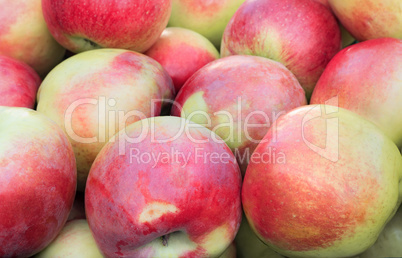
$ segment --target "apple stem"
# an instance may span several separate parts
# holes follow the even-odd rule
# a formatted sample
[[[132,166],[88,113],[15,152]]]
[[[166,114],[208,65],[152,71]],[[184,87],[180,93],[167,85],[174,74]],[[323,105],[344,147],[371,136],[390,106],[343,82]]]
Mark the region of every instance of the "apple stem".
[[[163,236],[162,237],[162,242],[163,246],[168,246],[168,243],[169,235],[165,235]]]

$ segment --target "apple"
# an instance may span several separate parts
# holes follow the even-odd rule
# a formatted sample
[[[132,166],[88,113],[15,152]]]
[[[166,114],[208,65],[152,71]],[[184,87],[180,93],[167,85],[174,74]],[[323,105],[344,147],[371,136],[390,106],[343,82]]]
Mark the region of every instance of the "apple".
[[[165,69],[173,80],[176,92],[178,92],[189,77],[206,64],[219,58],[219,53],[212,43],[210,41],[200,34],[187,29],[171,27],[164,30],[161,36],[158,40],[145,54],[159,62]]]
[[[306,93],[307,98],[309,98],[318,79],[329,61],[341,48],[341,36],[339,27],[335,18],[329,9],[318,2],[309,0],[248,0],[237,11],[228,24],[223,35],[221,49],[221,57],[246,54],[266,57],[282,63],[296,76]]]
[[[263,257],[272,258],[283,258],[285,257],[277,253],[270,248],[261,241],[256,235],[251,228],[244,215],[238,232],[235,239],[236,247],[237,245],[238,258],[265,258]]]
[[[358,0],[343,1],[339,0],[328,0],[329,3],[334,13],[347,30],[359,41],[363,41],[377,38],[390,37],[402,39],[402,2],[399,0],[366,0],[362,1]]]
[[[87,221],[84,219],[80,219],[67,222],[62,230],[54,241],[49,245],[41,252],[34,258],[52,258],[56,257],[61,258],[67,258],[69,257],[74,258],[78,257],[99,258],[103,258],[103,256],[98,248],[89,228]]]
[[[305,93],[295,77],[286,67],[279,63],[266,58],[254,56],[239,56],[226,57],[212,62],[197,71],[185,84],[175,99],[171,114],[175,116],[183,117],[205,126],[220,136],[228,145],[236,156],[241,167],[242,173],[244,175],[250,156],[259,142],[265,135],[270,127],[279,116],[297,107],[307,104]]]
[[[88,173],[91,165],[96,156],[105,143],[120,130],[129,124],[146,117],[159,115],[162,107],[162,101],[173,97],[174,91],[171,79],[161,65],[154,60],[144,55],[132,51],[116,49],[98,49],[74,55],[60,64],[50,72],[41,85],[38,92],[38,103],[37,110],[54,120],[67,134],[72,144],[77,161],[78,177],[78,189],[83,192]]]
[[[342,42],[342,48],[344,48],[352,44],[355,40],[351,34],[346,30],[342,24],[339,24],[340,26]],[[315,0],[323,4],[332,11],[332,10],[329,4],[328,0]]]
[[[251,226],[260,239],[274,250],[285,256],[294,257],[347,257],[359,254],[367,249],[375,242],[385,225],[395,213],[400,203],[402,172],[402,157],[396,145],[376,126],[362,117],[348,110],[328,105],[311,105],[295,109],[277,120],[276,126],[272,127],[252,155],[244,180],[242,191],[242,203],[247,218]],[[286,159],[285,163],[270,162],[267,156],[271,151],[282,152]]]
[[[6,56],[0,55],[0,106],[20,107],[24,107],[33,109],[35,107],[36,95],[38,89],[40,84],[41,84],[41,80],[37,73],[30,67],[26,64],[22,62],[12,58]]]
[[[241,174],[234,155],[222,140],[210,130],[183,118],[165,116],[144,119],[130,125],[117,134],[118,141],[107,143],[98,155],[90,170],[85,193],[85,205],[89,225],[99,248],[108,257],[114,256],[129,257],[217,257],[223,253],[233,241],[241,221]]]
[[[171,16],[169,20],[168,26],[173,27],[181,27],[189,29],[199,33],[208,39],[218,48],[219,48],[224,30],[232,16],[245,0],[207,0],[209,1],[201,0],[172,0],[172,7]]]
[[[0,257],[29,257],[46,247],[58,234],[66,221],[73,203],[76,187],[76,167],[73,150],[66,136],[58,126],[44,115],[31,109],[16,107],[0,107],[0,204]]]
[[[353,45],[348,48],[341,51],[331,60],[318,82],[312,96],[311,101],[312,104],[324,104],[332,101],[334,105],[350,110],[364,117],[377,125],[400,147],[402,146],[402,119],[397,115],[402,108],[402,40],[390,38],[376,39],[370,40]]]
[[[26,63],[33,68],[43,77],[55,66],[62,61],[65,51],[65,49],[57,43],[50,33],[43,17],[41,0],[15,0],[11,1],[5,0],[0,0],[0,21],[0,55],[5,55],[17,59]]]
[[[139,52],[144,52],[155,43],[167,25],[171,10],[171,0],[141,0],[131,1],[109,0],[42,0],[42,4],[44,17],[51,33],[60,44],[72,52],[77,53],[98,48],[116,48],[127,49]]]
[[[402,238],[402,210],[400,207],[397,212],[390,222],[387,224],[381,233],[375,244],[363,253],[358,256],[360,258],[368,258],[389,257],[397,257],[401,256],[402,252],[402,248],[401,244]]]

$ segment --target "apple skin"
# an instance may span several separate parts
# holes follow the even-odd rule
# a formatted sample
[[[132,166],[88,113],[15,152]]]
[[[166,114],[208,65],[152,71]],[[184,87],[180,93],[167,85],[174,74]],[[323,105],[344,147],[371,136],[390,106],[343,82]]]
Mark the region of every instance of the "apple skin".
[[[296,76],[306,93],[307,98],[309,98],[318,79],[329,61],[341,48],[341,34],[336,19],[328,8],[318,2],[309,0],[247,0],[235,13],[228,24],[223,35],[221,47],[221,56],[238,55],[253,55],[266,57],[282,63]]]
[[[277,253],[270,248],[259,239],[253,231],[250,226],[245,216],[244,215],[238,232],[235,239],[236,246],[237,248],[238,258],[283,258],[285,257]]]
[[[56,257],[61,258],[74,258],[78,257],[99,258],[103,258],[103,256],[98,248],[89,228],[88,223],[85,219],[80,219],[67,222],[62,230],[59,234],[50,245],[48,245],[45,249],[35,256],[35,258],[52,258]]]
[[[367,258],[390,257],[397,257],[401,256],[402,252],[402,248],[401,244],[402,238],[402,210],[400,207],[397,212],[390,222],[387,223],[387,224],[381,233],[375,244],[363,253],[358,256],[360,258]]]
[[[241,203],[240,199],[241,183],[241,174],[235,158],[230,150],[219,137],[206,128],[183,118],[165,116],[145,119],[128,126],[118,134],[118,138],[124,141],[107,143],[95,160],[89,174],[85,195],[85,202],[88,221],[92,232],[99,248],[108,257],[216,257],[223,253],[232,242],[241,222]],[[164,158],[150,161],[140,157],[145,154],[156,155],[163,153]],[[186,159],[175,156],[173,152],[185,154]],[[164,246],[163,235],[168,239]],[[217,155],[217,160],[208,155]]]
[[[341,51],[331,60],[316,86],[311,99],[311,104],[324,104],[332,99],[336,100],[337,103],[332,104],[352,111],[362,116],[371,121],[381,128],[399,147],[402,147],[402,133],[399,128],[402,128],[402,118],[394,115],[399,113],[402,108],[402,40],[390,38],[383,38],[366,41],[351,46]]]
[[[209,39],[218,49],[220,46],[222,37],[224,30],[232,16],[245,0],[207,0],[209,1],[201,0],[172,0],[172,10],[168,25],[170,27],[180,27],[189,29],[199,33]]]
[[[401,191],[398,186],[402,176],[402,157],[396,145],[376,126],[362,117],[348,110],[328,105],[311,105],[298,108],[278,119],[276,126],[270,130],[254,152],[245,176],[242,191],[242,204],[249,223],[260,239],[276,251],[285,256],[296,257],[349,257],[363,252],[375,242],[384,226],[394,215],[400,203]],[[265,162],[260,156],[273,148],[286,154],[286,163]]]
[[[210,41],[200,34],[187,29],[171,27],[164,30],[161,36],[158,40],[145,54],[159,62],[172,78],[177,93],[190,76],[206,64],[219,58],[220,56],[218,51]]]
[[[4,0],[0,0],[0,6],[2,6],[0,13],[0,55],[5,55],[16,59],[26,63],[37,71],[42,78],[55,66],[62,61],[65,51],[63,47],[57,43],[50,33],[43,17],[41,0],[16,0],[10,1]]]
[[[352,0],[348,1],[332,0],[328,0],[329,3],[334,13],[347,30],[359,41],[363,41],[378,38],[390,37],[402,39],[402,2],[399,0]]]
[[[35,106],[36,98],[36,94],[40,84],[41,84],[41,80],[38,74],[30,67],[26,64],[22,62],[12,58],[6,56],[0,55],[0,106],[20,107],[24,107],[33,109]]]
[[[38,252],[47,246],[56,236],[60,231],[65,223],[73,203],[76,187],[76,166],[72,148],[67,138],[61,129],[52,121],[38,112],[26,108],[8,107],[0,107],[0,198],[1,202],[0,209],[0,257],[28,257]]]
[[[264,137],[269,128],[279,116],[297,107],[308,104],[304,91],[293,74],[284,66],[279,63],[266,58],[254,56],[239,56],[224,57],[205,66],[195,73],[185,84],[177,96],[171,112],[173,116],[184,117],[205,126],[219,135],[237,156],[243,176],[245,172],[249,158],[260,140]],[[203,115],[196,115],[197,112],[205,112],[210,119],[210,124]],[[230,122],[230,118],[233,122],[232,128],[223,125]],[[269,121],[255,112],[263,112]],[[258,124],[258,127],[249,126],[249,124]],[[231,118],[222,112],[229,113]]]
[[[170,77],[160,64],[146,56],[132,51],[116,49],[98,49],[77,54],[63,62],[50,72],[41,85],[38,92],[38,103],[37,110],[45,114],[61,126],[68,136],[72,144],[77,161],[78,177],[78,190],[83,191],[90,167],[97,154],[106,142],[127,125],[142,118],[159,115],[162,107],[162,102],[153,100],[166,100],[172,98],[174,94],[174,88]],[[141,116],[132,115],[125,119],[120,119],[120,114],[131,114],[128,112],[138,112]],[[76,104],[83,99],[84,103]],[[94,102],[90,103],[86,99]]]
[[[154,44],[166,26],[168,22],[171,10],[171,0],[135,0],[137,1],[108,0],[42,0],[42,4],[44,17],[51,33],[60,44],[72,52],[77,53],[97,48],[116,48],[127,49],[139,52],[144,52]]]

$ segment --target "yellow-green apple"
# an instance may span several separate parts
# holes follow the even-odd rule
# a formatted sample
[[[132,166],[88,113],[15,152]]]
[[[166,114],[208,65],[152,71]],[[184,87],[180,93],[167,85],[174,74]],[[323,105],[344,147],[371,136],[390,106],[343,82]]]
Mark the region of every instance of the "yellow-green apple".
[[[339,24],[340,26],[342,42],[342,46],[343,48],[352,44],[355,40],[351,34],[346,30],[342,24]],[[329,4],[328,0],[315,0],[323,4],[328,8],[331,10],[332,10]]]
[[[401,246],[402,238],[402,208],[399,209],[391,221],[387,223],[387,224],[381,233],[375,244],[363,253],[358,256],[360,258],[367,258],[390,257],[400,257],[402,254],[402,244]]]
[[[37,110],[43,113],[55,121],[67,134],[72,144],[77,161],[78,177],[78,190],[84,190],[86,180],[91,164],[102,147],[112,136],[127,125],[143,118],[160,114],[162,102],[152,100],[165,100],[173,96],[174,90],[171,79],[165,70],[154,60],[144,55],[132,51],[116,49],[98,49],[78,54],[64,61],[51,71],[42,83],[38,92],[38,103]]]
[[[240,54],[261,56],[269,58],[282,63],[296,76],[309,98],[318,79],[329,61],[341,48],[341,36],[339,27],[335,18],[329,9],[318,2],[310,0],[248,0],[241,6],[233,16],[225,29],[222,40],[221,51],[221,57]]]
[[[312,104],[324,104],[333,99],[337,101],[332,104],[352,111],[362,116],[376,124],[400,147],[402,147],[402,119],[397,115],[402,108],[402,40],[390,38],[384,38],[370,40],[353,45],[339,52],[330,62],[318,82],[312,96],[311,101]]]
[[[0,55],[0,106],[20,107],[24,107],[33,109],[35,105],[36,99],[36,94],[40,84],[41,84],[41,80],[37,73],[29,66],[26,64],[13,58],[8,57],[6,56]]]
[[[66,221],[73,203],[76,187],[76,169],[74,155],[71,144],[59,126],[42,114],[31,109],[16,107],[0,107],[0,224],[0,257],[29,257],[45,248],[59,233]]]
[[[65,51],[65,49],[57,43],[50,33],[43,17],[41,0],[16,0],[10,1],[4,0],[0,0],[0,21],[0,54],[5,55],[23,61],[33,68],[43,77],[55,66],[62,61]]]
[[[264,137],[269,128],[279,116],[297,107],[307,104],[304,91],[293,74],[284,65],[266,58],[254,56],[239,56],[226,57],[212,62],[199,70],[188,80],[179,93],[172,108],[172,115],[186,118],[205,126],[220,136],[232,150],[238,160],[243,174],[245,173],[249,158],[260,140]]]
[[[328,105],[311,105],[295,109],[277,120],[276,127],[272,127],[252,155],[244,180],[242,191],[242,203],[247,219],[258,237],[273,249],[285,256],[294,257],[349,257],[363,252],[375,242],[385,225],[395,213],[400,203],[402,190],[402,157],[396,145],[376,126],[362,117],[348,110]],[[287,162],[281,163],[271,162],[268,158],[272,151],[284,153]]]
[[[217,257],[223,253],[233,241],[241,221],[241,202],[240,198],[241,182],[241,174],[235,158],[231,151],[219,137],[206,128],[183,118],[164,116],[144,119],[128,126],[117,134],[119,141],[107,143],[96,158],[89,173],[85,195],[85,205],[89,225],[100,250],[108,257],[114,256],[129,257]]]
[[[80,219],[67,222],[64,227],[59,234],[45,249],[35,256],[35,258],[52,258],[56,257],[61,258],[75,258],[79,257],[96,258],[103,258],[103,256],[98,248],[89,228],[88,223],[85,219]]]
[[[98,48],[116,48],[127,49],[139,52],[144,52],[154,44],[165,28],[168,22],[171,10],[171,0],[140,0],[132,1],[110,0],[42,0],[43,13],[46,22],[51,33],[60,44],[72,52],[77,53]]]
[[[363,41],[377,38],[390,37],[402,39],[402,2],[399,0],[351,0],[347,1],[337,0],[328,0],[329,3],[334,13],[347,30],[359,41]]]
[[[170,27],[165,29],[158,40],[145,54],[159,62],[169,74],[173,81],[177,93],[189,77],[206,64],[219,58],[219,53],[212,43],[199,33],[183,28]]]
[[[277,253],[265,244],[259,239],[251,228],[246,218],[245,219],[244,215],[238,232],[235,239],[236,246],[237,248],[238,258],[284,258],[283,256]]]
[[[216,47],[220,47],[223,32],[230,19],[239,7],[246,0],[207,0],[209,1],[201,0],[172,0],[172,8],[171,15],[168,26],[173,27],[183,27],[197,32],[209,39]]]

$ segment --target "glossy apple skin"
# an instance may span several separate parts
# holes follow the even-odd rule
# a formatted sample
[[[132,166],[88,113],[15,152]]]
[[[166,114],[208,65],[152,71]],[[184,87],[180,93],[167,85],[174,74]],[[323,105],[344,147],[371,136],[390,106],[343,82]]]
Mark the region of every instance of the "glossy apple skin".
[[[248,159],[259,142],[265,135],[269,128],[279,116],[297,107],[308,104],[304,91],[293,74],[281,64],[263,57],[249,56],[231,56],[214,61],[203,67],[188,80],[177,96],[171,112],[173,116],[184,117],[205,126],[219,135],[237,156],[243,175],[246,170]],[[206,113],[211,121],[207,121],[205,116],[195,115],[197,111]],[[230,122],[231,118],[233,122],[233,130],[222,125]],[[222,114],[222,112],[229,113],[230,117]],[[265,119],[260,113],[264,114],[269,119]],[[247,126],[253,123],[260,126]]]
[[[378,38],[390,37],[402,39],[402,2],[399,0],[353,0],[349,1],[329,0],[328,1],[334,13],[347,30],[359,41],[363,41]]]
[[[218,49],[220,46],[222,37],[224,30],[232,16],[245,0],[207,0],[209,1],[201,0],[172,0],[172,9],[171,16],[169,20],[168,26],[173,27],[181,27],[189,29],[199,33],[204,36],[214,44]]]
[[[171,12],[171,0],[138,0],[134,1],[122,0],[42,0],[43,12],[45,20],[51,33],[59,43],[72,52],[77,53],[96,48],[116,48],[127,49],[139,52],[144,52],[154,44],[166,26]]]
[[[0,13],[0,54],[11,57],[26,63],[37,71],[42,78],[55,66],[61,61],[66,50],[56,42],[50,33],[43,17],[41,0],[13,0],[15,1],[0,0],[0,6],[2,6]]]
[[[88,221],[98,246],[107,257],[216,257],[223,253],[232,242],[240,225],[241,217],[241,204],[240,200],[241,178],[240,170],[232,153],[222,140],[215,142],[212,132],[206,128],[182,118],[165,116],[145,119],[130,125],[117,136],[123,142],[107,143],[97,157],[89,174],[85,195],[85,202]],[[150,162],[138,157],[144,153],[150,155],[167,154],[168,158]],[[169,154],[175,151],[186,154],[187,159],[181,159]],[[207,153],[216,153],[221,159],[208,158]],[[161,237],[169,235],[165,247]],[[187,133],[180,133],[182,129]]]
[[[224,32],[220,52],[222,57],[241,54],[267,57],[283,64],[296,76],[309,98],[318,79],[329,61],[341,48],[341,36],[339,27],[335,18],[329,9],[316,1],[306,0],[248,0],[242,5],[231,19]]]
[[[402,210],[400,207],[395,215],[385,227],[381,233],[375,244],[363,253],[358,256],[358,258],[368,258],[389,257],[396,257],[401,256],[402,252],[402,248],[401,244],[402,238]]]
[[[145,54],[159,62],[169,74],[173,81],[177,93],[189,77],[202,67],[220,57],[219,53],[212,43],[210,41],[200,34],[190,30],[182,28],[170,27],[172,28],[166,28],[158,40]]]
[[[91,233],[88,223],[85,219],[79,219],[67,222],[57,237],[41,252],[34,258],[51,258],[55,257],[62,258],[74,258],[79,257],[98,258],[102,258],[104,257],[97,246],[95,241]]]
[[[26,108],[6,107],[0,107],[0,198],[1,202],[0,209],[0,257],[30,257],[44,248],[56,237],[66,221],[73,202],[76,189],[76,166],[72,148],[67,138],[61,129],[53,122],[42,114]]]
[[[5,56],[0,55],[0,106],[20,107],[24,107],[33,109],[35,105],[36,99],[36,94],[40,84],[41,84],[41,80],[37,73],[30,67],[24,63],[15,59]]]
[[[317,84],[311,99],[311,104],[323,104],[332,99],[336,101],[335,105],[352,111],[364,117],[377,125],[400,147],[402,146],[402,132],[398,129],[402,127],[402,119],[397,115],[402,108],[402,40],[387,38],[366,41],[353,45],[337,54],[329,64]]]
[[[385,225],[394,214],[400,203],[400,190],[398,185],[402,177],[402,157],[396,145],[373,124],[353,112],[338,107],[321,105],[311,105],[298,108],[278,119],[275,130],[270,130],[254,152],[245,176],[242,191],[242,202],[245,213],[250,224],[259,237],[268,245],[285,256],[308,257],[348,257],[361,253],[374,243]],[[271,163],[255,157],[271,149],[285,153],[286,163]]]
[[[61,126],[68,136],[72,144],[77,161],[78,177],[78,189],[83,192],[88,173],[91,165],[99,151],[108,140],[127,125],[145,117],[156,116],[160,114],[162,102],[153,100],[164,100],[172,98],[175,93],[171,79],[165,70],[154,60],[144,55],[132,51],[115,49],[98,49],[78,54],[64,61],[51,71],[41,85],[38,94],[38,111],[45,114]],[[120,114],[125,115],[129,114],[137,111],[138,115],[134,114],[126,119],[120,118]]]

